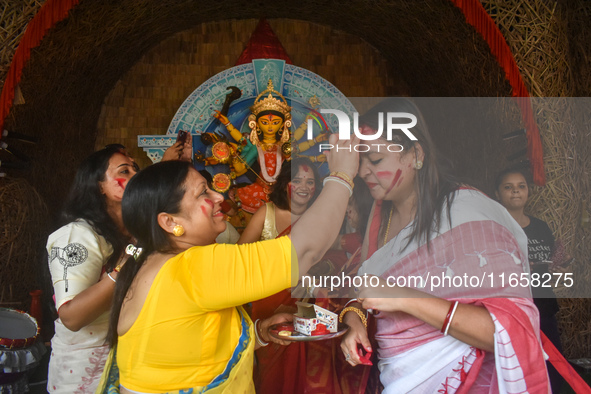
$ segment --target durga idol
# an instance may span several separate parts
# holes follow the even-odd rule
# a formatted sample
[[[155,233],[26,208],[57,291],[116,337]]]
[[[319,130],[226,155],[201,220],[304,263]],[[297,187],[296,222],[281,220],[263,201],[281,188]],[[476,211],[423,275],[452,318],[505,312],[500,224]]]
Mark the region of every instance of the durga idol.
[[[240,204],[242,209],[247,212],[253,214],[264,204],[269,201],[268,196],[280,172],[283,162],[291,159],[290,128],[292,123],[291,118],[291,109],[283,95],[274,89],[272,82],[270,79],[267,88],[257,96],[251,109],[251,114],[249,118],[249,126],[251,130],[249,138],[252,145],[256,146],[260,170],[254,183],[237,189],[234,197]],[[222,122],[231,135],[240,134],[236,128],[229,122],[228,118],[218,112],[214,116]],[[244,163],[248,169],[252,170],[245,161]]]

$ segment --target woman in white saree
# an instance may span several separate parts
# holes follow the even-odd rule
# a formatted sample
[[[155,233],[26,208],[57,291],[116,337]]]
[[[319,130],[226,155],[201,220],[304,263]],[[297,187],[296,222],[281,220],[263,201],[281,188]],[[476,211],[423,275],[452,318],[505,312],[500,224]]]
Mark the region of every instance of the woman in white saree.
[[[363,288],[341,317],[351,328],[341,343],[342,352],[352,365],[361,364],[359,347],[372,351],[363,319],[367,310],[373,310],[376,315],[380,379],[387,393],[462,392],[494,393],[499,392],[549,392],[548,380],[539,339],[539,316],[531,298],[529,286],[514,286],[507,283],[510,275],[520,277],[529,275],[526,238],[517,224],[501,206],[477,190],[461,185],[447,171],[438,158],[424,121],[417,107],[409,99],[397,98],[381,102],[359,120],[361,133],[376,135],[379,112],[413,113],[419,121],[411,131],[418,139],[413,141],[403,134],[393,133],[392,139],[375,141],[387,145],[394,143],[405,147],[399,154],[375,148],[361,155],[359,175],[365,180],[375,201],[372,211],[364,244],[365,262],[358,273],[379,276],[381,282]]]

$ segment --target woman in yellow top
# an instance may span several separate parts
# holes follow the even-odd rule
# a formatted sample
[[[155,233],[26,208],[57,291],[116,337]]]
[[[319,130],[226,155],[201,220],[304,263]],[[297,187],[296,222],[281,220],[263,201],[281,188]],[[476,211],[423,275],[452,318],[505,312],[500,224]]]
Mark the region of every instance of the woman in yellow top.
[[[112,367],[103,378],[102,390],[118,390],[120,384],[122,393],[138,393],[196,392],[219,393],[254,392],[252,381],[252,363],[255,341],[260,346],[259,334],[272,324],[287,320],[289,316],[279,315],[253,324],[239,305],[268,296],[286,288],[324,254],[340,230],[332,224],[342,222],[349,197],[347,182],[343,178],[355,176],[358,164],[357,153],[346,151],[356,140],[339,142],[340,152],[330,156],[329,167],[340,174],[332,175],[317,200],[294,225],[290,236],[246,245],[222,245],[214,243],[216,237],[226,227],[220,207],[222,196],[210,190],[204,178],[186,163],[176,162],[156,164],[141,172],[129,182],[123,201],[123,217],[125,225],[144,251],[133,251],[136,261],[125,265],[118,278],[110,329],[112,345],[117,345],[116,356],[120,380]],[[292,256],[297,259],[297,264],[291,264]]]

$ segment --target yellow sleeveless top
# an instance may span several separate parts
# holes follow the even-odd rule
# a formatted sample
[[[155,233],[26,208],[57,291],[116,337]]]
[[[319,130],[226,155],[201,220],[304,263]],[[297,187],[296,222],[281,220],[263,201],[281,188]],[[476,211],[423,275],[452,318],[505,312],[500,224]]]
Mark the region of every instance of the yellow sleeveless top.
[[[289,237],[282,237],[273,240],[241,245],[217,244],[189,249],[167,261],[156,276],[138,318],[129,330],[118,339],[117,359],[121,384],[128,389],[141,392],[164,392],[206,386],[225,371],[240,340],[244,322],[237,307],[245,303],[269,296],[291,286],[292,275],[297,278],[297,262],[291,263],[292,247]],[[253,352],[253,347],[248,345],[248,352]]]

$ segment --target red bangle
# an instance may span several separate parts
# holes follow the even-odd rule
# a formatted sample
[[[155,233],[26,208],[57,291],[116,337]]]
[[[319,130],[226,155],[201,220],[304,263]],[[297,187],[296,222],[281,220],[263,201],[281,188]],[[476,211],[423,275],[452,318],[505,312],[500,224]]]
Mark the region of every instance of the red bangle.
[[[441,329],[441,333],[445,333],[447,330],[450,323],[450,320],[452,315],[455,308],[458,303],[458,301],[455,301],[451,303],[451,304],[447,314],[445,318]]]

